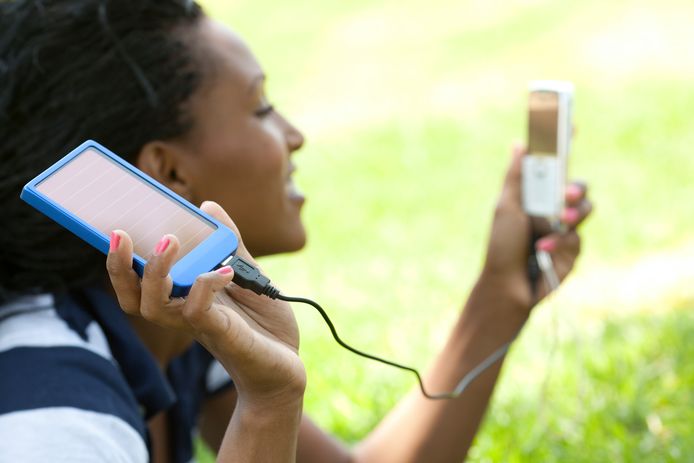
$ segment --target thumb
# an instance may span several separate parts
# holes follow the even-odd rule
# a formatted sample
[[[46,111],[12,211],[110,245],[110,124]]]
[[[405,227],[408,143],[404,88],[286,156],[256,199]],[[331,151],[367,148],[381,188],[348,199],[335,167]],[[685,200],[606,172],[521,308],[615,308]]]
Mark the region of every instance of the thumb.
[[[200,205],[200,209],[204,212],[210,215],[232,230],[238,239],[239,244],[238,248],[239,250],[238,255],[247,259],[251,257],[244,245],[239,229],[224,209],[218,204],[212,201],[205,201]]]
[[[228,227],[240,238],[240,234],[238,228],[230,217],[226,212],[220,205],[215,202],[211,201],[205,201],[200,205],[200,209],[204,212],[210,215]]]
[[[512,158],[506,176],[503,187],[504,195],[518,204],[521,204],[521,184],[522,158],[526,151],[525,147],[520,144],[514,144],[512,151]]]

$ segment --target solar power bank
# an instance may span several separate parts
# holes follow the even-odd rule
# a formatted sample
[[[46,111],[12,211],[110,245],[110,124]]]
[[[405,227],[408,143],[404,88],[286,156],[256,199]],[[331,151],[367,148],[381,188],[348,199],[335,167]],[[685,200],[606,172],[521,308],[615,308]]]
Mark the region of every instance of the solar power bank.
[[[95,141],[87,141],[25,185],[20,196],[23,200],[105,254],[108,252],[110,235],[114,229],[122,229],[130,235],[134,245],[133,268],[141,275],[148,259],[152,256],[154,248],[164,234],[175,234],[181,245],[177,259],[170,273],[173,283],[172,296],[185,296],[198,275],[210,271],[236,252],[239,240],[230,229]]]

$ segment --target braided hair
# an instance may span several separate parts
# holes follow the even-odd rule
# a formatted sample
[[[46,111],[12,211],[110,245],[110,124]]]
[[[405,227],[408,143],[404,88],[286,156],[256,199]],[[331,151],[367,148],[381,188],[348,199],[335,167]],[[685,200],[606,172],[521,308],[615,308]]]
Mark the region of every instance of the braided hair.
[[[196,48],[194,29],[205,14],[193,0],[0,0],[0,303],[21,294],[65,290],[104,280],[105,274],[103,256],[20,200],[19,195],[24,184],[84,140],[94,138],[132,163],[146,142],[185,135],[192,125],[187,103],[202,83],[201,54]]]

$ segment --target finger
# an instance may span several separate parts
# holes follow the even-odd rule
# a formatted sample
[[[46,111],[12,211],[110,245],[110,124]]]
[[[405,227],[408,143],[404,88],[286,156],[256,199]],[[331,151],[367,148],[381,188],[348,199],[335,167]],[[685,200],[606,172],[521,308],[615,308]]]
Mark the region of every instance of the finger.
[[[141,292],[140,309],[142,316],[154,322],[163,320],[162,308],[168,304],[173,284],[169,273],[176,260],[180,245],[177,239],[174,235],[167,234],[162,237],[155,247],[153,253],[145,266],[141,283]]]
[[[556,234],[552,234],[539,239],[535,244],[535,248],[539,251],[543,251],[551,254],[555,251],[557,247],[558,237]]]
[[[581,181],[575,181],[567,185],[565,192],[565,201],[567,206],[571,206],[575,205],[579,203],[586,198],[588,188],[586,183]]]
[[[109,251],[107,255],[106,265],[110,280],[115,292],[120,306],[126,313],[133,314],[139,313],[140,301],[141,296],[140,287],[140,279],[136,272],[132,269],[133,255],[133,245],[132,241],[127,233],[121,230],[114,230],[111,235]]]
[[[512,150],[512,159],[505,178],[503,190],[505,196],[516,204],[521,204],[521,184],[522,158],[525,153],[525,147],[519,144],[515,144]]]
[[[230,228],[235,234],[238,239],[239,243],[237,254],[245,259],[250,259],[255,265],[255,262],[250,255],[245,247],[240,233],[237,226],[223,208],[215,202],[211,201],[204,201],[199,208]]]
[[[574,230],[558,235],[555,253],[568,253],[574,256],[578,255],[580,251],[580,247],[581,241],[578,233]]]
[[[238,236],[236,237],[240,237],[239,231],[237,227],[231,218],[221,206],[215,202],[211,201],[204,201],[200,206],[201,210],[210,215],[221,222],[232,230]]]
[[[561,222],[568,226],[570,228],[575,228],[583,222],[590,214],[593,208],[592,202],[586,199],[585,199],[573,207],[565,208],[560,217]]]
[[[573,267],[576,260],[581,250],[581,240],[577,232],[573,230],[558,237],[557,241],[556,248],[553,254],[553,258],[557,275],[562,282],[566,276],[567,276]]]
[[[211,309],[215,297],[215,293],[223,289],[233,279],[233,270],[229,265],[214,271],[199,275],[191,288],[182,311],[183,317],[194,331],[213,336],[226,333],[230,330],[231,316],[235,318],[236,314],[225,313],[220,310]]]
[[[578,253],[580,250],[580,238],[576,231],[572,230],[565,233],[553,233],[543,237],[534,244],[537,251],[544,251],[550,254],[562,252]]]
[[[563,234],[554,233],[543,238],[536,243],[536,247],[537,251],[544,251],[551,256],[551,267],[548,269],[542,269],[544,277],[540,279],[538,287],[538,300],[540,300],[552,291],[558,288],[554,285],[561,284],[567,276],[573,267],[580,250],[581,241],[579,235],[573,230]]]

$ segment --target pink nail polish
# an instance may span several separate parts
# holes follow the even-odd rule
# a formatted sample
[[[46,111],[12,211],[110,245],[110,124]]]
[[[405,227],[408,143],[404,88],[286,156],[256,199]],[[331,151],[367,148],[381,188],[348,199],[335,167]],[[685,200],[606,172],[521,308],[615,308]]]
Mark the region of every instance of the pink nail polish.
[[[579,198],[583,192],[581,188],[576,185],[572,184],[571,184],[566,187],[566,192],[567,198],[571,200],[575,200]]]
[[[154,253],[155,257],[156,256],[163,254],[168,247],[170,243],[170,238],[166,236],[164,236],[159,242],[156,247]]]
[[[577,221],[579,217],[579,211],[575,208],[568,208],[562,212],[562,220],[563,222],[571,224]]]
[[[119,246],[120,240],[121,239],[120,235],[113,231],[111,232],[110,241],[109,252],[113,252],[117,250]]]
[[[536,245],[536,249],[547,252],[553,252],[556,248],[556,241],[552,239],[549,239],[545,238],[547,239],[542,239],[537,242]]]
[[[227,275],[231,273],[232,272],[232,268],[229,266],[225,266],[216,270],[216,272],[223,275]]]

